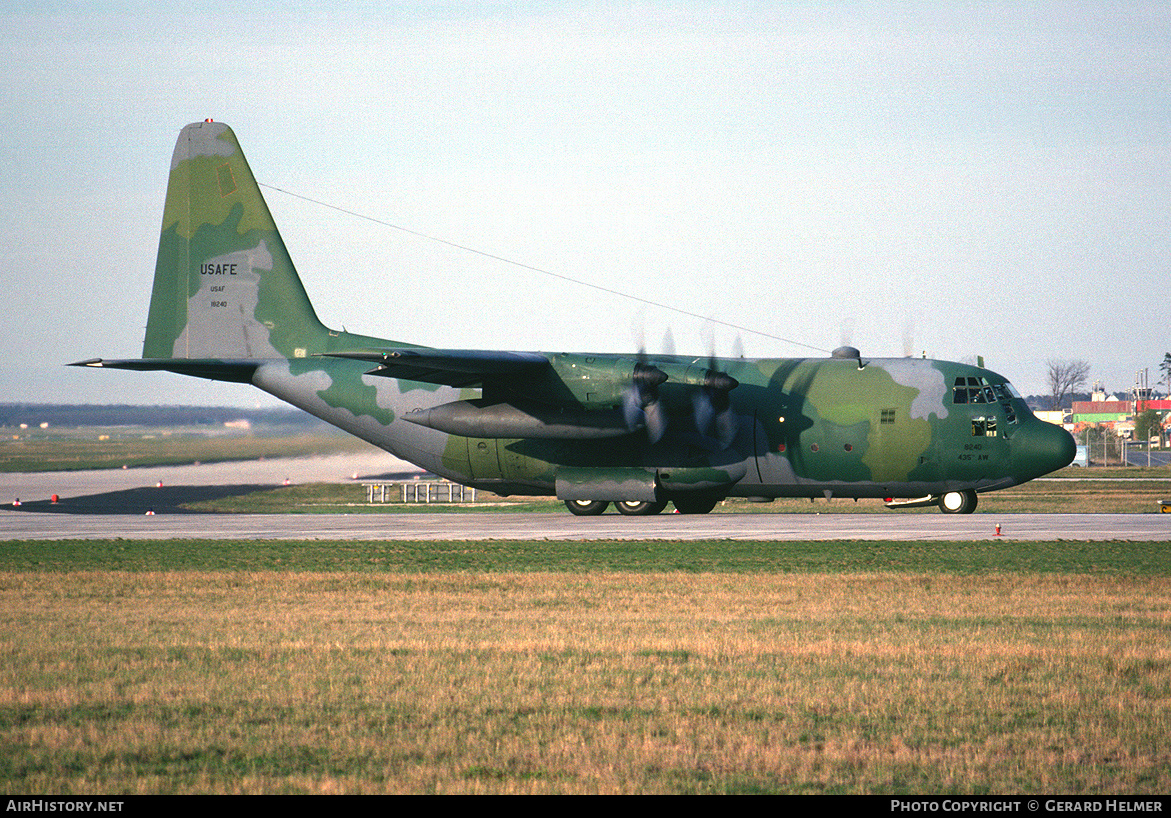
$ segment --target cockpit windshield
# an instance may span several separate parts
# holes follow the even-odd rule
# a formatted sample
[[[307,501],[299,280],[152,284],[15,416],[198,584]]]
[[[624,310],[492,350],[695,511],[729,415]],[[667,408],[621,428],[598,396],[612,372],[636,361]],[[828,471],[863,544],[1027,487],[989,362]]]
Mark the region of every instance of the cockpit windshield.
[[[1012,400],[1022,398],[1015,388],[1008,382],[990,383],[987,378],[974,376],[960,376],[955,378],[952,395],[954,404],[999,404],[1005,412],[1008,423],[1015,423],[1017,419]]]

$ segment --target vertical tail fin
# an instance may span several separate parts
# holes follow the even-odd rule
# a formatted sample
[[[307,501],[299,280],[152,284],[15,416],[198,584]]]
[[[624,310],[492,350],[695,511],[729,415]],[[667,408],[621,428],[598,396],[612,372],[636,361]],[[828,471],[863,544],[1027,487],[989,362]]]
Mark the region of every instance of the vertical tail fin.
[[[190,124],[181,131],[172,160],[143,353],[144,358],[295,358],[326,351],[329,330],[318,320],[233,132],[225,124],[208,122]]]

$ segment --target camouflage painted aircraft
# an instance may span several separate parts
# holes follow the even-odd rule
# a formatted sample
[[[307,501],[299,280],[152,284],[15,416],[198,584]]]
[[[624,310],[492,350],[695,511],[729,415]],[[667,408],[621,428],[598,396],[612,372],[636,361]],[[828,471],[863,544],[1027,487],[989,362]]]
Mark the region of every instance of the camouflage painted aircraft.
[[[1035,418],[1006,378],[981,367],[927,359],[865,359],[851,346],[820,359],[722,359],[673,355],[553,353],[435,349],[329,329],[318,320],[232,130],[211,120],[183,128],[173,155],[142,359],[82,361],[78,365],[136,370],[162,370],[214,380],[248,383],[446,479],[503,494],[557,495],[575,515],[600,515],[612,502],[623,515],[658,514],[670,501],[681,513],[706,513],[725,497],[885,498],[890,507],[937,505],[946,513],[970,513],[979,493],[1016,485],[1070,464],[1076,447],[1068,432]]]

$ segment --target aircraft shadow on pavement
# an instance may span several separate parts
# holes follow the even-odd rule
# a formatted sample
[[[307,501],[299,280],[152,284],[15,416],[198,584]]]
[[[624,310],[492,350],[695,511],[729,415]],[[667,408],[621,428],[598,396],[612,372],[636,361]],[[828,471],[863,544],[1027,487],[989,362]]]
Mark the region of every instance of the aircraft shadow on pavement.
[[[185,508],[184,504],[235,497],[278,486],[254,484],[250,485],[189,486],[143,487],[60,499],[56,504],[49,500],[42,500],[23,502],[18,506],[7,504],[3,508],[18,511],[70,514],[112,514],[143,515],[152,511],[157,514],[198,514],[206,512]]]

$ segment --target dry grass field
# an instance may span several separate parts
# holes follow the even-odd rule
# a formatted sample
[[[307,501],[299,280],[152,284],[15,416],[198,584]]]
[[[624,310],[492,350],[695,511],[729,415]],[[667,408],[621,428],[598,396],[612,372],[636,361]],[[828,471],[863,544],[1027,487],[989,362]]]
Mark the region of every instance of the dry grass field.
[[[0,574],[0,791],[19,793],[1159,793],[1171,791],[1171,587],[1167,571],[1116,571],[1104,557],[1102,572],[737,572],[588,571],[8,570]]]

